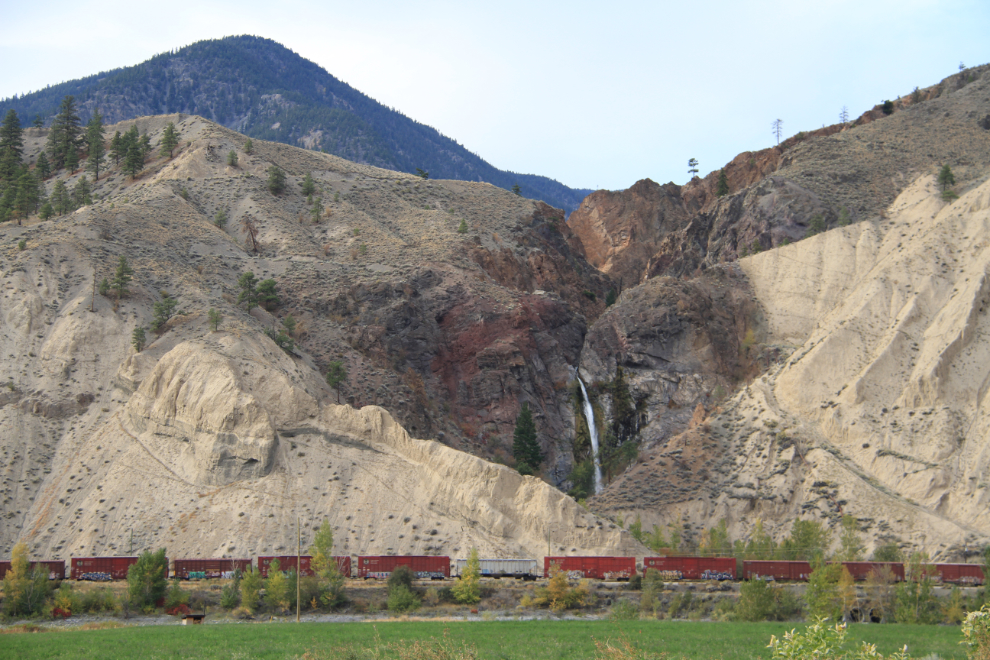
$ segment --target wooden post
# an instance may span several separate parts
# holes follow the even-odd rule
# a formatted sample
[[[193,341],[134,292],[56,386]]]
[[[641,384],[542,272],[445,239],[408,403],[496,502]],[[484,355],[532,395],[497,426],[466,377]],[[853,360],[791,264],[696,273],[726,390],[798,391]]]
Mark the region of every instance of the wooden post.
[[[296,598],[297,602],[296,615],[296,622],[300,623],[300,593],[301,571],[301,564],[300,560],[301,550],[301,534],[299,518],[297,515],[297,561],[296,574],[297,589]]]

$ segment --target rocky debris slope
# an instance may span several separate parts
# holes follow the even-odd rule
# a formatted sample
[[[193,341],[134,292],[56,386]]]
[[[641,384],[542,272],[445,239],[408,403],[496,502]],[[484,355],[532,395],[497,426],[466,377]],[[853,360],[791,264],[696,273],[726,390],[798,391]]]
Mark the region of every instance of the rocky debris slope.
[[[798,134],[778,146],[758,152],[742,153],[724,167],[730,192],[721,198],[716,195],[719,170],[680,187],[671,183],[661,186],[647,179],[622,192],[598,191],[589,195],[568,220],[593,265],[628,287],[658,275],[693,275],[698,269],[804,238],[814,217],[820,216],[826,227],[878,217],[902,190],[919,175],[949,164],[960,182],[979,178],[990,152],[990,66],[981,66],[955,74],[934,86],[899,99],[888,117],[878,106],[851,123]]]
[[[646,526],[681,521],[695,534],[725,517],[734,536],[744,536],[759,518],[780,537],[795,517],[819,517],[835,527],[842,515],[854,515],[872,544],[891,541],[912,545],[942,559],[966,559],[990,541],[990,521],[987,517],[987,422],[984,411],[988,342],[986,277],[990,259],[990,181],[985,178],[962,187],[958,201],[944,202],[932,176],[923,176],[902,192],[880,220],[859,223],[738,261],[763,309],[765,324],[759,343],[784,349],[789,355],[666,444],[641,454],[640,462],[616,480],[592,507],[600,511],[641,515]]]
[[[175,122],[184,140],[174,159],[153,158],[135,182],[113,167],[94,187],[96,202],[63,217],[0,227],[0,348],[7,357],[0,408],[3,459],[1,553],[21,537],[42,555],[122,552],[158,544],[191,554],[247,554],[283,550],[298,516],[308,527],[330,517],[344,552],[464,552],[474,544],[484,552],[541,556],[549,521],[562,551],[628,553],[639,547],[626,534],[585,512],[551,486],[444,446],[505,458],[519,405],[530,402],[549,458],[566,474],[570,445],[559,441],[572,413],[566,396],[588,321],[600,314],[609,282],[585,262],[559,212],[485,184],[420,179],[282,145],[255,141],[253,154],[243,153],[244,137],[193,116],[140,118],[136,125],[156,139],[168,120]],[[282,303],[271,311],[237,305],[238,277],[246,271],[276,280]],[[178,312],[140,354],[131,349],[131,330],[148,326],[165,291],[178,300]],[[95,283],[112,276],[119,256],[125,256],[135,272],[128,297],[94,294]],[[291,314],[296,320],[297,349],[287,354],[263,334]],[[352,407],[331,406],[337,395],[321,378],[328,364],[339,359],[349,372],[340,392]],[[315,223],[299,185],[310,172],[325,208]],[[287,172],[287,191],[274,197],[265,185],[272,164]],[[25,154],[35,158],[46,137],[43,130],[29,130]],[[219,332],[210,332],[206,311],[212,308],[224,314]],[[400,426],[443,442],[409,440]],[[240,156],[237,167],[225,164],[231,150]],[[66,176],[70,189],[82,175]],[[214,222],[222,210],[228,223]]]

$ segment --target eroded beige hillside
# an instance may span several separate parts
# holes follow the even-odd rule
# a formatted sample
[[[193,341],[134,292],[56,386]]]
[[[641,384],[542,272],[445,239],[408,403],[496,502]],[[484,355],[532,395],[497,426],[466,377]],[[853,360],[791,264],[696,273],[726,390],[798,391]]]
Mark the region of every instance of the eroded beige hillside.
[[[796,517],[820,518],[835,527],[842,515],[855,515],[870,545],[893,540],[942,558],[963,559],[976,553],[990,538],[987,504],[990,485],[990,434],[985,409],[990,370],[990,287],[986,279],[990,256],[990,180],[978,180],[953,203],[944,202],[931,174],[908,185],[880,220],[838,229],[738,261],[765,315],[762,342],[785,357],[682,434],[650,452],[602,498],[603,509],[641,515],[646,525],[685,520],[690,536],[726,517],[734,537],[744,537],[759,518],[780,538]],[[663,484],[663,498],[650,508],[624,503],[620,493],[646,492]]]
[[[472,546],[487,555],[536,557],[552,552],[641,554],[642,548],[618,527],[589,513],[548,484],[432,440],[414,440],[377,401],[429,436],[491,455],[501,427],[527,398],[546,411],[544,428],[564,425],[552,394],[567,385],[567,356],[578,351],[585,321],[575,309],[596,304],[580,293],[597,280],[559,269],[574,260],[549,208],[485,184],[438,182],[353,164],[328,155],[257,141],[253,154],[244,153],[244,137],[195,117],[145,117],[136,123],[156,141],[167,120],[175,121],[184,140],[174,159],[154,157],[134,182],[114,167],[94,187],[95,203],[62,217],[0,226],[0,350],[5,357],[0,405],[0,556],[22,539],[37,557],[124,553],[165,546],[172,556],[244,556],[294,550],[298,518],[305,545],[320,521],[330,519],[339,553],[420,553],[464,556]],[[237,277],[248,271],[277,281],[283,303],[274,313],[237,304]],[[133,328],[149,326],[163,290],[177,298],[179,314],[139,354],[130,346]],[[94,282],[111,275],[122,254],[136,271],[127,297],[94,295]],[[299,320],[298,348],[288,354],[263,334],[291,313]],[[343,360],[349,373],[340,407],[322,375],[330,360]],[[314,223],[299,183],[311,172],[326,209]],[[264,185],[272,163],[287,171],[288,191],[274,197]],[[32,128],[25,153],[33,159],[45,137]],[[212,307],[224,315],[218,331],[211,331],[206,314]],[[246,231],[248,222],[258,229],[257,250]],[[450,406],[435,392],[455,388]],[[229,215],[225,227],[213,222],[221,209]],[[225,162],[231,149],[240,155],[237,167]]]

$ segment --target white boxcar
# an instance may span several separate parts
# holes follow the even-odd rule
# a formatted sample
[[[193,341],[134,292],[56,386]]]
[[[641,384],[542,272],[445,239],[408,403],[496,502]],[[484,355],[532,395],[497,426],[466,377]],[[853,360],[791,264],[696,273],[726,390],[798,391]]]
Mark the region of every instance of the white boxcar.
[[[481,576],[497,578],[505,577],[520,578],[534,581],[538,576],[538,564],[536,560],[530,559],[480,559]],[[456,559],[455,564],[455,572],[458,577],[465,571],[468,559]]]

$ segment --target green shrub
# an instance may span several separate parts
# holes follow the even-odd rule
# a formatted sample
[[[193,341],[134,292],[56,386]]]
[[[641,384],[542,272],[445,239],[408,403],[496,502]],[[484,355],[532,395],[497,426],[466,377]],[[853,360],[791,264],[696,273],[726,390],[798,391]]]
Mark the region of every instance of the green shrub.
[[[240,586],[239,581],[235,575],[235,580],[223,587],[220,598],[220,606],[225,609],[230,610],[235,609],[240,603]]]
[[[263,581],[260,573],[252,567],[244,573],[240,584],[241,598],[241,605],[250,612],[254,612],[258,607]]]
[[[153,553],[146,551],[139,558],[137,562],[129,567],[127,578],[129,595],[131,604],[134,608],[141,609],[154,606],[165,594],[167,587],[168,566],[164,547]]]
[[[740,595],[735,610],[735,619],[743,621],[781,621],[791,619],[800,615],[801,609],[800,604],[796,596],[783,587],[776,586],[769,582],[757,579],[743,582],[740,587]]]
[[[394,612],[404,612],[417,609],[420,605],[420,599],[412,590],[404,585],[401,584],[394,587],[390,587],[388,591],[387,606],[388,610]]]
[[[610,621],[637,620],[639,616],[638,608],[632,602],[626,601],[619,601],[612,606],[608,617]]]
[[[674,596],[671,602],[668,612],[671,619],[676,618],[690,610],[693,604],[693,594],[689,591],[685,591]]]
[[[179,580],[174,578],[171,586],[166,594],[164,606],[166,611],[170,611],[183,606],[188,606],[190,599],[190,594],[183,589]]]
[[[118,606],[117,601],[112,591],[105,586],[104,588],[90,591],[80,596],[80,606],[82,612],[97,614],[103,612],[112,612],[116,610]]]

